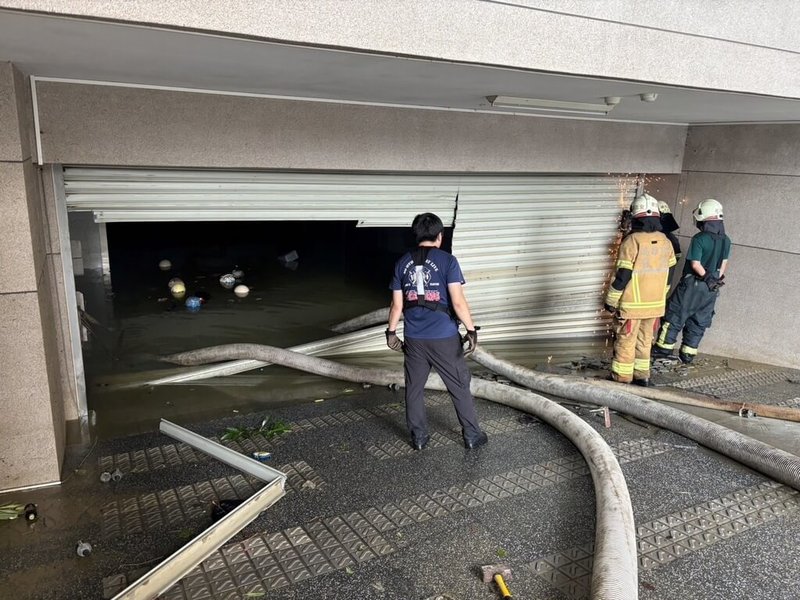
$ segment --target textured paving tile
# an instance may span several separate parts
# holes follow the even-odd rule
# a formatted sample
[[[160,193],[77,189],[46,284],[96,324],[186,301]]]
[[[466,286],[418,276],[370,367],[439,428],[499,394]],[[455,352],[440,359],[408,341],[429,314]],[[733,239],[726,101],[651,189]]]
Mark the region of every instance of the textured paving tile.
[[[697,550],[707,547],[800,509],[800,493],[776,482],[768,482],[736,491],[716,499],[675,512],[638,526],[637,531],[638,558],[640,571],[658,568]],[[589,597],[594,548],[593,542],[535,560],[531,566],[533,572],[566,595],[577,600]]]
[[[402,439],[394,439],[387,442],[373,443],[366,447],[367,452],[376,458],[384,460],[410,455],[416,452],[411,446],[408,440]],[[498,419],[486,419],[481,422],[481,426],[490,436],[508,433],[531,427],[536,421],[526,420],[522,423],[516,416]],[[439,432],[433,431],[427,448],[438,448],[451,445],[463,445],[463,440],[460,432],[454,431]]]
[[[196,598],[195,593],[212,593],[215,585],[220,589],[225,581],[225,590],[244,596],[249,590],[273,590],[336,570],[343,569],[392,553],[396,550],[388,533],[400,528],[424,523],[430,520],[588,475],[589,471],[583,458],[576,454],[478,479],[338,516],[319,518],[303,525],[285,529],[279,532],[258,534],[244,541],[226,545],[201,564],[194,572],[177,583],[162,597],[172,599]],[[631,462],[671,451],[675,446],[650,440],[635,440],[612,447],[621,462]]]
[[[142,473],[189,464],[209,462],[212,458],[186,444],[176,443],[102,456],[98,460],[99,470],[111,472],[117,468],[124,473]],[[369,419],[392,417],[404,414],[403,404],[392,403],[378,406],[334,413],[287,423],[294,433],[352,424]],[[247,439],[232,441],[223,441],[216,437],[209,439],[247,455],[257,451],[270,451],[283,442],[285,436],[277,436],[270,440],[259,434]],[[446,393],[433,393],[426,400],[427,406],[438,406],[450,402],[449,397]]]
[[[155,530],[166,526],[181,528],[192,521],[208,515],[212,501],[227,499],[246,499],[263,486],[263,482],[248,476],[237,474],[232,476],[205,481],[121,499],[107,504],[101,508],[103,533],[106,538]],[[287,475],[287,493],[316,489],[323,485],[323,481],[305,461],[296,461],[277,468]]]
[[[671,384],[674,387],[722,397],[788,380],[790,376],[789,372],[782,370],[733,370],[723,373],[695,378]]]

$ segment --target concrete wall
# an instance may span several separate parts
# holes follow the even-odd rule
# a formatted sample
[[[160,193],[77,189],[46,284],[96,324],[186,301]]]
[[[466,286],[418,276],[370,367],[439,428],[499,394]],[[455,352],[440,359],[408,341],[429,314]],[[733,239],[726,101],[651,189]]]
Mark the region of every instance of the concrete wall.
[[[796,24],[800,18],[800,4],[793,0],[773,0],[755,3],[745,0],[698,1],[694,0],[609,0],[590,2],[583,0],[515,0],[511,2],[485,2],[461,0],[362,0],[346,2],[339,0],[230,0],[224,3],[193,0],[171,3],[136,0],[121,2],[99,2],[92,0],[0,0],[0,6],[216,32],[294,43],[339,47],[382,53],[505,66],[519,68],[800,98],[800,37]]]
[[[700,200],[712,197],[723,203],[727,231],[733,242],[732,254],[724,287],[717,305],[715,321],[701,345],[702,352],[755,360],[796,368],[800,362],[800,330],[794,322],[798,314],[797,301],[800,295],[800,216],[797,199],[800,194],[800,125],[758,125],[692,127],[689,132],[682,184],[683,203],[679,220],[686,243],[695,232],[690,212]]]
[[[45,163],[243,168],[468,172],[647,172],[676,173],[681,169],[686,127],[632,124],[346,105],[46,82],[37,87]]]
[[[59,320],[57,316],[58,262],[51,251],[50,234],[39,172],[32,162],[32,115],[28,82],[10,63],[0,63],[0,179],[0,284],[0,387],[0,405],[4,411],[0,423],[0,490],[49,483],[59,480],[65,441],[65,416],[62,400],[58,340]]]

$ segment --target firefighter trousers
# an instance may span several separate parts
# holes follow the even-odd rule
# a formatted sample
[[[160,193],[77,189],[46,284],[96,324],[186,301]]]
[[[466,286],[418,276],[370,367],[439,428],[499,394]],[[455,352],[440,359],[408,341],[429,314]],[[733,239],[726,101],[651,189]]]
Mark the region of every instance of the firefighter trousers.
[[[650,352],[655,329],[658,327],[659,317],[641,319],[615,319],[614,327],[615,331],[614,355],[611,368],[612,378],[619,382],[628,383],[634,379],[641,380],[649,379],[650,373]]]
[[[710,290],[704,281],[696,279],[692,274],[686,274],[668,300],[666,313],[663,322],[656,339],[656,347],[666,350],[674,350],[678,335],[682,332],[682,344],[679,353],[692,356],[696,354],[706,329],[711,326],[716,302],[719,292]]]

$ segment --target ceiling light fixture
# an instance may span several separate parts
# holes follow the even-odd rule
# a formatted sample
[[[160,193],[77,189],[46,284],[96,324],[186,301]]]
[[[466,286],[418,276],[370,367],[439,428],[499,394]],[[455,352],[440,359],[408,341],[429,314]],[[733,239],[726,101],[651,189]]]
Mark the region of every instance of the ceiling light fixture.
[[[619,102],[598,104],[526,98],[494,95],[496,96],[486,96],[493,108],[510,108],[547,112],[572,113],[598,115],[607,115],[614,107]]]

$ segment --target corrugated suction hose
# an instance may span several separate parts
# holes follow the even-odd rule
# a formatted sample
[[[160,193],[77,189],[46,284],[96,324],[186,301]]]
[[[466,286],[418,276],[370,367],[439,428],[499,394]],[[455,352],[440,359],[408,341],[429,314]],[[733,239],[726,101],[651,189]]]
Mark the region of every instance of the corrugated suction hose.
[[[563,433],[578,449],[587,461],[595,487],[596,507],[595,547],[591,599],[596,600],[636,600],[638,596],[638,569],[635,527],[629,492],[621,469],[613,453],[603,438],[583,420],[551,400],[528,391],[484,380],[473,379],[471,387],[473,395],[518,409],[534,415]],[[273,347],[253,344],[232,344],[207,348],[169,356],[165,360],[179,365],[193,366],[226,360],[251,359],[277,364],[341,380],[403,386],[405,377],[399,371],[354,367]],[[427,382],[426,388],[445,391],[446,387],[438,376],[432,375]],[[482,351],[481,355],[486,361],[498,360]]]

